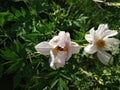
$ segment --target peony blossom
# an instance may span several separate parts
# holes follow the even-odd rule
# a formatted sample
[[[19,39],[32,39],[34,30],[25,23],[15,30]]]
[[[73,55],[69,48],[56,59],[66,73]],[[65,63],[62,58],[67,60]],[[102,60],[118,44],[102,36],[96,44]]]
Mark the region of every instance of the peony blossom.
[[[37,51],[38,52],[41,54],[45,55],[49,55],[49,53],[51,57],[50,60],[50,67],[55,70],[61,68],[59,67],[63,67],[65,65],[65,61],[66,61],[73,55],[71,54],[78,53],[80,49],[80,46],[76,43],[71,41],[70,36],[71,35],[67,32],[65,33],[64,31],[60,31],[58,35],[59,36],[54,36],[49,42],[45,41],[42,42],[35,46],[35,48]]]
[[[109,30],[108,25],[106,24],[100,24],[97,30],[93,30],[95,29],[93,28],[90,30],[90,34],[86,34],[85,37],[85,38],[89,43],[89,45],[84,48],[84,51],[90,54],[93,54],[97,52],[97,56],[98,58],[103,64],[108,65],[113,63],[113,59],[112,55],[111,55],[106,51],[112,51],[116,46],[119,47],[119,45],[120,41],[117,39],[111,37],[114,36],[118,34],[118,32],[114,30]]]

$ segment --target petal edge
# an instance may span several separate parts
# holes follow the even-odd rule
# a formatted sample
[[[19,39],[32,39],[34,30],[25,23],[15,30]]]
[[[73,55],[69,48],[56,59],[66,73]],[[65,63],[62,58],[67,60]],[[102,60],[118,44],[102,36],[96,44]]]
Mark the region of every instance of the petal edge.
[[[49,43],[50,42],[43,41],[45,42],[42,42],[36,45],[35,47],[36,51],[44,55],[49,55],[50,51],[52,48]]]

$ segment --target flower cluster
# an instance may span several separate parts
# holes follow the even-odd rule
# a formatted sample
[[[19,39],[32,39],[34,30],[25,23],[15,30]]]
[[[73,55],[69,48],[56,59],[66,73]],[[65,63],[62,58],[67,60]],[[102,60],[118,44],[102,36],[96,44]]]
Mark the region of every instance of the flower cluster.
[[[72,54],[79,53],[80,47],[77,43],[71,41],[70,34],[68,32],[60,31],[58,35],[59,36],[55,36],[48,42],[46,41],[42,42],[35,46],[35,48],[39,53],[45,55],[49,55],[50,53],[50,67],[55,70],[61,68],[59,67],[63,67],[65,65],[65,61],[69,60],[72,55]],[[85,37],[85,38],[89,43],[89,45],[84,48],[84,51],[89,54],[92,54],[97,53],[97,56],[100,61],[105,65],[108,65],[113,63],[113,56],[106,52],[108,51],[112,51],[112,48],[114,48],[114,46],[119,46],[120,41],[118,39],[112,38],[110,37],[117,35],[118,33],[117,31],[113,30],[109,30],[108,25],[106,24],[100,24],[97,30],[93,30],[95,29],[93,27],[90,31],[90,34],[86,34]]]

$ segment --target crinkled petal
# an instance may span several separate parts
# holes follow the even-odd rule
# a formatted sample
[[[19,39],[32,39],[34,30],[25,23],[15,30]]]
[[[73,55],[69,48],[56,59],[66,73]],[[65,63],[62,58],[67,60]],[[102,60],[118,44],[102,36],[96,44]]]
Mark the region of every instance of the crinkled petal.
[[[52,48],[50,44],[48,42],[44,41],[45,42],[42,42],[35,46],[36,51],[44,55],[48,55],[50,52],[50,51]]]
[[[54,36],[50,41],[51,42],[58,42],[59,37],[58,36]]]
[[[105,65],[113,64],[113,59],[112,55],[111,55],[104,51],[99,51],[97,54],[98,59]]]
[[[93,40],[93,36],[89,34],[87,34],[86,33],[85,38],[90,44]]]
[[[117,35],[119,33],[115,30],[107,30],[102,34],[101,35],[102,38],[106,38]]]
[[[92,35],[93,36],[95,32],[95,31],[94,27],[90,29],[90,35]]]
[[[67,52],[67,59],[65,60],[69,60],[72,55],[72,51],[71,44],[70,42],[68,45],[67,43],[67,49],[68,47]]]
[[[105,48],[106,50],[110,50],[114,48],[119,47],[120,41],[120,40],[113,38],[107,38],[103,39],[105,40]]]
[[[96,33],[100,36],[104,33],[104,31],[108,30],[108,25],[106,24],[100,24],[97,30],[96,29]]]
[[[57,56],[55,56],[52,51],[50,55],[51,55],[50,67],[54,69],[55,70],[61,68],[59,67],[64,67],[66,58],[67,58],[67,52],[62,51],[58,52]]]
[[[66,33],[64,31],[60,31],[58,35],[59,37],[58,45],[62,48],[66,47],[65,46],[66,38]]]
[[[69,49],[67,53],[67,57],[66,61],[70,59],[72,55],[71,49],[70,51]]]
[[[109,45],[118,44],[116,45],[120,44],[120,40],[119,40],[115,38],[105,38],[107,39],[103,39],[105,40],[105,44]]]
[[[66,42],[69,43],[70,43],[71,40],[69,32],[66,32]]]
[[[52,47],[55,48],[57,45],[58,47],[59,36],[54,36],[49,42]]]
[[[65,61],[67,57],[67,52],[65,51],[59,51],[56,57],[56,59],[59,59],[58,62],[65,62]]]
[[[79,53],[80,49],[80,47],[77,43],[73,42],[71,42],[71,46],[72,52],[71,50],[72,54],[77,53]]]
[[[50,54],[51,58],[50,59],[50,67],[55,70],[56,70],[55,63],[55,57],[51,49]]]
[[[96,35],[96,31],[95,33],[94,27],[90,30],[90,34],[86,34],[85,37],[86,40],[90,43],[95,43],[95,41],[96,41],[98,37]]]
[[[57,55],[55,59],[56,59],[55,65],[58,70],[60,67],[64,67],[66,59],[67,59],[67,52],[61,51],[57,54]]]
[[[97,52],[97,49],[95,45],[91,44],[90,44],[84,48],[84,50],[86,53],[93,54]]]
[[[67,59],[65,60],[69,60],[72,55],[72,54],[77,53],[79,52],[80,48],[80,47],[77,43],[73,42],[71,42],[69,46],[66,47],[68,47],[67,54]]]

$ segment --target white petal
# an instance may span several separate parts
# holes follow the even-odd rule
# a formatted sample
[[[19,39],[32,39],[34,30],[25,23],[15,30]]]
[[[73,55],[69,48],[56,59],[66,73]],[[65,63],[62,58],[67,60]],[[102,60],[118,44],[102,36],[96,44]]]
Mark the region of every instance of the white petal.
[[[55,65],[58,70],[60,67],[64,67],[66,59],[67,59],[67,52],[61,51],[60,51],[56,57],[55,59],[56,59]]]
[[[108,25],[106,24],[100,24],[97,30],[96,31],[97,34],[99,38],[102,38],[114,36],[118,34],[118,32],[114,30],[109,30]]]
[[[86,33],[85,38],[90,44],[93,40],[93,36],[89,34],[87,34]]]
[[[100,35],[101,36],[104,32],[104,31],[108,30],[108,25],[106,24],[100,24],[97,30],[96,29],[96,33]]]
[[[69,37],[70,37],[70,36],[69,32],[66,32],[66,36]]]
[[[72,55],[72,51],[71,44],[70,42],[68,45],[67,43],[67,49],[68,47],[67,54],[67,59],[65,60],[69,60]]]
[[[50,51],[50,57],[51,55],[50,62],[50,67],[55,70],[56,70],[55,63],[55,57],[52,51]]]
[[[55,69],[55,70],[58,69],[62,67],[64,67],[65,63],[66,62],[61,63],[57,62],[54,63]]]
[[[59,67],[64,67],[66,58],[67,58],[67,52],[61,51],[59,52],[58,53],[56,57],[53,53],[54,52],[50,52],[51,57],[50,66],[51,68],[55,70],[61,68]]]
[[[77,53],[79,52],[80,48],[80,47],[77,43],[73,42],[72,42],[68,45],[66,46],[68,47],[67,54],[67,59],[65,60],[69,60],[72,55],[72,54]]]
[[[59,51],[56,57],[56,58],[60,60],[59,62],[65,62],[65,61],[67,57],[67,52],[65,51]]]
[[[91,54],[95,54],[93,53],[97,52],[97,49],[95,45],[91,44],[89,45],[84,48],[84,50],[85,52]]]
[[[105,38],[117,35],[119,33],[115,30],[107,30],[101,35],[103,39],[104,38]]]
[[[112,38],[107,38],[103,39],[105,40],[105,49],[108,50],[112,50],[114,48],[119,47],[120,41],[118,39]]]
[[[104,51],[99,51],[97,54],[98,59],[105,65],[113,64],[113,59],[112,55],[111,55]]]
[[[66,40],[66,33],[64,31],[60,31],[58,35],[59,37],[58,45],[63,48],[64,48],[66,43],[65,44]]]
[[[51,60],[50,61],[50,67],[55,70],[61,68],[59,67],[64,67],[66,58],[67,58],[67,52],[60,51],[57,55],[57,56],[54,55],[52,51],[50,51]]]
[[[58,36],[54,36],[50,41],[51,42],[57,42],[59,38]]]
[[[95,43],[95,41],[96,41],[98,37],[96,35],[96,31],[95,33],[94,27],[90,30],[90,34],[86,34],[85,37],[86,40],[90,43]]]
[[[48,42],[44,41],[45,42],[42,42],[35,46],[36,51],[44,55],[48,55],[50,52],[50,51],[52,48]]]
[[[58,46],[59,37],[58,36],[54,36],[49,42],[49,43],[54,49],[57,45]]]
[[[71,46],[72,52],[71,50],[72,54],[77,53],[79,53],[80,49],[80,47],[77,43],[73,42],[71,42]]]
[[[90,35],[92,35],[93,36],[95,32],[95,31],[94,27],[90,29]]]
[[[70,43],[71,40],[69,32],[66,32],[66,42],[69,43]]]
[[[105,40],[105,44],[111,45],[116,44],[120,44],[120,40],[113,38],[105,38],[107,39],[103,39]]]
[[[50,67],[55,70],[56,70],[55,63],[55,57],[51,49],[50,54],[51,57],[50,62]]]

